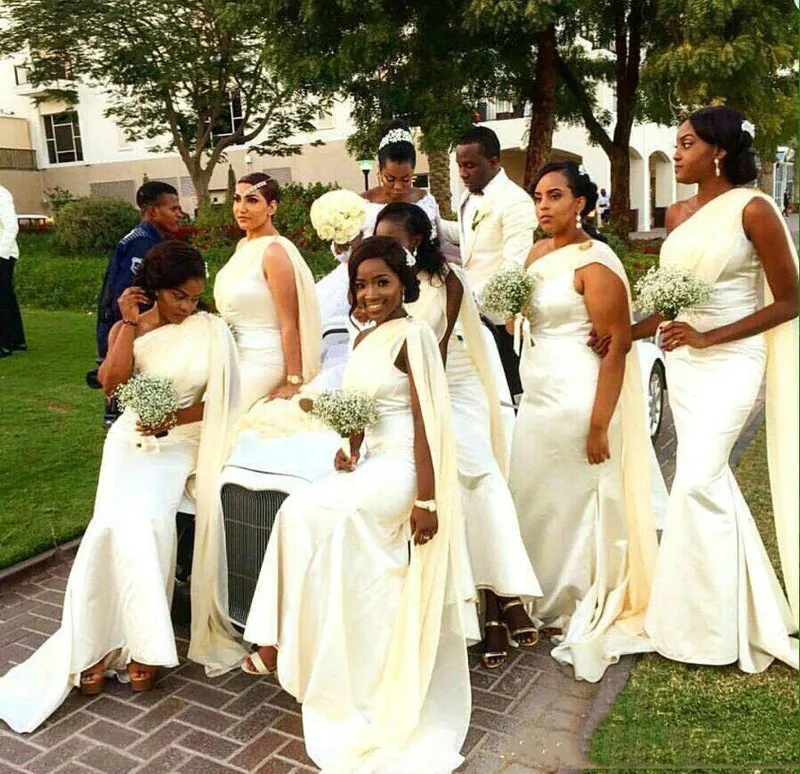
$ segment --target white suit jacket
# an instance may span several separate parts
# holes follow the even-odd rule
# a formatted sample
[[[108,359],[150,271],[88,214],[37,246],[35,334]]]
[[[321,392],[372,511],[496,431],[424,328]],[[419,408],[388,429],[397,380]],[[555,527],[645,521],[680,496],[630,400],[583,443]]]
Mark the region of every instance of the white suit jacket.
[[[18,231],[18,222],[15,210],[12,196],[6,188],[0,185],[0,259],[19,258],[19,252],[16,239]]]
[[[463,192],[458,209],[458,221],[442,221],[442,231],[446,240],[460,246],[461,260],[473,290],[478,291],[483,283],[507,261],[523,265],[532,246],[534,233],[537,223],[533,201],[524,189],[509,179],[501,168],[484,195],[480,197],[471,224],[465,224],[466,244],[461,244],[460,221],[470,191]]]

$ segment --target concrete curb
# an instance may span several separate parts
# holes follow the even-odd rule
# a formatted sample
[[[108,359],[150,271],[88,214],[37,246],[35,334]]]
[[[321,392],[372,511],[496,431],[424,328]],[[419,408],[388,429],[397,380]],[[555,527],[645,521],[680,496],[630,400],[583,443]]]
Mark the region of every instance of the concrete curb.
[[[17,563],[0,571],[0,585],[12,581],[16,581],[27,575],[34,573],[59,562],[76,552],[82,538],[76,538],[66,543]]]

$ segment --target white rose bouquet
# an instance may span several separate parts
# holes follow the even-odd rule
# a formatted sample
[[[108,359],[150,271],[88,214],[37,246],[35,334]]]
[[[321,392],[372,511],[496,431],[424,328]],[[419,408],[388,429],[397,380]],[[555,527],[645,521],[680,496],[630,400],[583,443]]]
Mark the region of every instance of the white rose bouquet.
[[[635,284],[636,296],[636,306],[639,311],[651,314],[657,314],[668,320],[674,320],[681,311],[701,304],[709,298],[712,290],[712,285],[698,278],[690,271],[675,267],[653,267]]]
[[[377,405],[374,398],[360,391],[351,389],[324,390],[312,400],[308,399],[301,400],[301,407],[335,432],[343,439],[343,448],[346,454],[350,455],[349,439],[354,435],[362,432],[376,423],[378,419]]]
[[[312,224],[320,239],[332,242],[337,245],[346,245],[355,239],[363,228],[366,218],[366,204],[364,199],[354,192],[343,189],[337,189],[326,193],[314,201],[310,210],[310,217]]]
[[[169,379],[149,375],[141,373],[135,373],[126,383],[119,386],[114,394],[122,408],[129,409],[137,414],[141,425],[146,428],[158,428],[174,418],[179,408],[179,397],[175,388]]]

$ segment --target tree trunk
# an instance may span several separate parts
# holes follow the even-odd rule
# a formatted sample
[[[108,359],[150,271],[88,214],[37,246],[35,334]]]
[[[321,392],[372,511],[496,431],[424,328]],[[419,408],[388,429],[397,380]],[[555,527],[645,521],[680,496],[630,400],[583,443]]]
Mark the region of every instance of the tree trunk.
[[[552,140],[555,127],[556,101],[556,65],[557,55],[555,27],[551,25],[539,33],[537,41],[536,72],[531,94],[532,113],[530,121],[528,143],[525,166],[524,187],[527,191],[539,168],[549,160],[552,149]]]
[[[775,160],[777,152],[777,148],[771,149],[767,152],[760,155],[760,168],[757,183],[758,188],[770,196],[773,196],[774,190],[774,178]],[[777,203],[782,207],[782,201]]]
[[[451,209],[451,193],[450,158],[448,150],[432,150],[427,153],[429,168],[429,183],[430,191],[438,203],[442,218],[450,220],[454,219],[454,215]]]
[[[186,165],[196,194],[198,212],[209,204],[210,198],[209,187],[213,168],[207,167],[204,170],[199,162],[196,164]]]
[[[623,239],[627,240],[630,232],[637,226],[631,222],[630,209],[630,174],[631,170],[629,150],[627,143],[621,147],[616,141],[612,151],[609,155],[610,165],[611,192],[610,190],[611,206],[610,217],[616,233]]]

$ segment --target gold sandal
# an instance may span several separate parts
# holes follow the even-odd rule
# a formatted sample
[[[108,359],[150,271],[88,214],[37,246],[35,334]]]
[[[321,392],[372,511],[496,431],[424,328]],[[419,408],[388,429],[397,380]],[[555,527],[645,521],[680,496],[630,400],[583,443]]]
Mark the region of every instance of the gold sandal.
[[[481,664],[487,669],[496,669],[502,666],[506,661],[508,657],[508,651],[486,652],[481,655]],[[504,623],[496,621],[486,621],[483,628],[487,629],[490,627],[500,627],[506,629],[508,628]]]
[[[104,659],[81,673],[79,683],[82,694],[88,696],[92,696],[97,695],[103,692],[105,684],[105,672]]]
[[[138,662],[132,661],[128,667],[128,673],[132,692],[143,692],[151,690],[154,686],[157,670],[156,666],[142,664]],[[135,667],[133,673],[131,667]]]
[[[509,633],[512,639],[521,647],[530,648],[538,644],[539,640],[539,630],[534,626],[525,626],[512,630],[509,629]],[[515,599],[502,606],[502,613],[505,613],[506,609],[519,606],[524,608],[522,601],[518,599]],[[524,635],[533,635],[528,638],[520,639]]]

